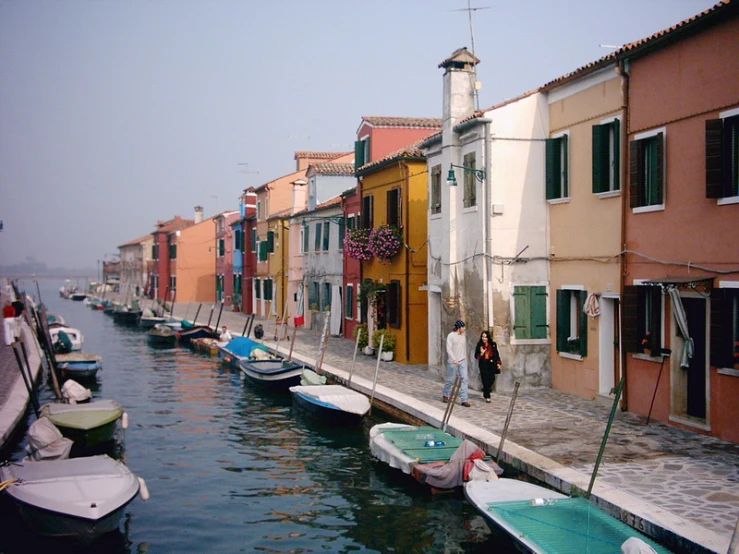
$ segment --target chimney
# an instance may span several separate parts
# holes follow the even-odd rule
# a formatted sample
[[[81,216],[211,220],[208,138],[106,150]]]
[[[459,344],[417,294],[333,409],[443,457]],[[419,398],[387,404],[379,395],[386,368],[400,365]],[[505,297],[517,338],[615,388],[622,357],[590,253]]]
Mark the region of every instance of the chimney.
[[[204,210],[202,206],[197,206],[193,209],[195,210],[194,221],[195,224],[201,223],[203,219],[203,210]]]
[[[475,85],[475,66],[481,61],[468,51],[465,46],[453,52],[451,56],[438,65],[445,70],[443,78],[443,118],[442,129],[444,145],[455,143],[452,128],[463,119],[474,113]]]

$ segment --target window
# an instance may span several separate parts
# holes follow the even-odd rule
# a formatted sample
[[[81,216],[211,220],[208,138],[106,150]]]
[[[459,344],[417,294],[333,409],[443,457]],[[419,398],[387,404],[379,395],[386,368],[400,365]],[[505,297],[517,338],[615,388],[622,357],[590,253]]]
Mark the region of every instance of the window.
[[[401,188],[396,188],[387,191],[386,196],[386,200],[387,204],[386,209],[386,220],[388,225],[399,227],[402,225],[401,214]]]
[[[218,239],[218,256],[221,257],[225,255],[225,239],[221,238],[222,239]]]
[[[317,223],[315,226],[316,235],[315,236],[314,250],[318,252],[321,248],[322,242],[322,223]]]
[[[330,236],[330,221],[325,221],[323,224],[323,233],[322,250],[327,251],[329,250]]]
[[[267,241],[259,241],[258,246],[258,261],[266,261],[267,259]]]
[[[331,308],[331,294],[332,292],[330,283],[323,283],[322,288],[322,292],[320,300],[321,300],[321,305],[320,307],[323,312],[324,311]]]
[[[268,253],[273,253],[274,251],[274,231],[268,231],[267,234],[267,244],[266,248]]]
[[[360,297],[361,283],[357,282],[356,285],[357,296],[356,305],[356,321],[361,323],[362,319],[362,313]]]
[[[563,199],[569,197],[568,175],[568,134],[565,133],[560,136],[546,139],[546,200]]]
[[[170,276],[169,281],[169,287],[171,292],[175,291],[176,289],[176,276]]]
[[[386,293],[385,297],[386,303],[387,322],[391,327],[398,328],[401,326],[401,290],[400,281],[396,280],[391,280],[386,287]]]
[[[314,311],[319,309],[320,290],[318,282],[312,282],[309,290],[308,301],[309,309]]]
[[[430,185],[430,190],[429,199],[431,214],[437,214],[441,212],[441,165],[432,166],[430,177],[431,182]]]
[[[343,244],[345,236],[345,230],[346,222],[343,216],[338,222],[338,249],[343,251]]]
[[[348,214],[346,220],[347,221],[346,228],[349,229],[354,229],[356,226],[356,218],[354,214]]]
[[[177,255],[177,244],[175,243],[170,243],[168,247],[168,252],[169,256],[169,260],[176,259]]]
[[[706,132],[706,198],[726,198],[739,196],[739,110],[732,110],[729,114],[737,114],[721,119],[707,120],[705,124]]]
[[[372,229],[374,225],[373,218],[373,196],[365,196],[362,199],[361,228],[366,229]]]
[[[350,319],[353,317],[354,311],[354,306],[353,285],[348,283],[345,288],[345,318]]]
[[[254,286],[256,298],[259,299],[261,298],[261,283],[260,279],[255,278],[254,281]]]
[[[616,191],[620,190],[620,123],[619,119],[614,120],[592,127],[592,156],[593,160],[592,175],[592,186],[593,194]]]
[[[257,252],[257,242],[258,237],[256,228],[251,230],[250,250],[253,254]]]
[[[739,369],[739,283],[735,283],[733,288],[713,288],[711,294],[711,316],[710,361],[711,365],[721,368]]]
[[[271,279],[266,279],[263,281],[264,295],[264,300],[272,301],[273,297],[273,283]]]
[[[365,137],[365,138],[355,141],[355,170],[366,164],[370,162],[369,137]]]
[[[636,285],[638,286],[625,286],[623,296],[623,337],[624,347],[627,352],[643,353],[648,350],[655,356],[660,354],[662,345],[662,289],[658,286]]]
[[[536,339],[546,339],[548,335],[547,314],[547,294],[545,286],[514,286],[514,335],[517,340]]]
[[[154,260],[158,260],[159,258],[159,246],[158,244],[154,244],[153,246],[152,244],[152,259]]]
[[[664,205],[664,135],[661,131],[630,143],[629,193],[630,197],[630,207],[634,208]]]
[[[310,240],[310,236],[309,225],[303,224],[301,232],[302,234],[302,253],[306,253],[309,252]]]
[[[258,200],[256,204],[256,219],[259,220],[262,218],[262,206],[261,201]]]
[[[557,290],[557,311],[556,315],[557,321],[557,351],[583,356],[587,356],[587,315],[583,310],[587,294],[585,290],[573,290],[564,288]]]
[[[238,252],[242,251],[243,242],[242,240],[243,234],[241,230],[239,229],[235,229],[234,232],[234,251]]]
[[[476,206],[476,199],[477,179],[475,171],[468,171],[471,169],[476,169],[476,154],[474,152],[463,155],[464,177],[464,188],[463,207],[467,208]]]
[[[240,295],[241,289],[242,275],[237,273],[232,274],[232,279],[234,296],[234,300],[236,300],[237,295]]]

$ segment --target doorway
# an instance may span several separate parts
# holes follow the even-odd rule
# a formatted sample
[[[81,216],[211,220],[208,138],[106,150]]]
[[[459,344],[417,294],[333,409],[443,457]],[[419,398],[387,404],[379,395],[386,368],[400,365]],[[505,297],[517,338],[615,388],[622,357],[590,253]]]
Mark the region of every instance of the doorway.
[[[706,383],[707,372],[706,361],[707,350],[706,337],[706,305],[705,300],[698,298],[687,298],[683,297],[682,301],[688,322],[688,331],[694,343],[694,352],[688,368],[678,368],[687,373],[685,382],[686,390],[686,415],[700,419],[706,419],[706,408],[707,404],[706,397],[707,388]]]

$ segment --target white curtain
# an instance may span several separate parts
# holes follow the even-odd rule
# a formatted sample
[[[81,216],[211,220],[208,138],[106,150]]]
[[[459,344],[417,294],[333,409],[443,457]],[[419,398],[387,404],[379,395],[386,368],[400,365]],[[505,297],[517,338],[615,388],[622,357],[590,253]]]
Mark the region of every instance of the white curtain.
[[[296,315],[300,316],[304,315],[304,285],[302,281],[298,285],[297,294],[297,298]]]
[[[694,344],[693,340],[689,335],[687,317],[677,288],[674,287],[669,289],[668,293],[672,304],[672,311],[680,333],[684,340],[683,346],[680,358],[680,368],[688,368],[694,352]]]
[[[340,335],[341,329],[342,310],[341,295],[341,287],[337,285],[332,285],[330,325],[330,333],[332,336],[336,336]]]

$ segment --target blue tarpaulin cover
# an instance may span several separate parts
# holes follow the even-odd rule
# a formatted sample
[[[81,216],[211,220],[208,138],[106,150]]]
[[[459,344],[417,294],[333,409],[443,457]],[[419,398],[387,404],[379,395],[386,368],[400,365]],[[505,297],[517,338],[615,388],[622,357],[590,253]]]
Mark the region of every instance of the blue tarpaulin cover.
[[[226,344],[225,348],[234,354],[241,357],[249,357],[254,349],[258,349],[269,352],[268,348],[262,344],[247,337],[235,337]]]

